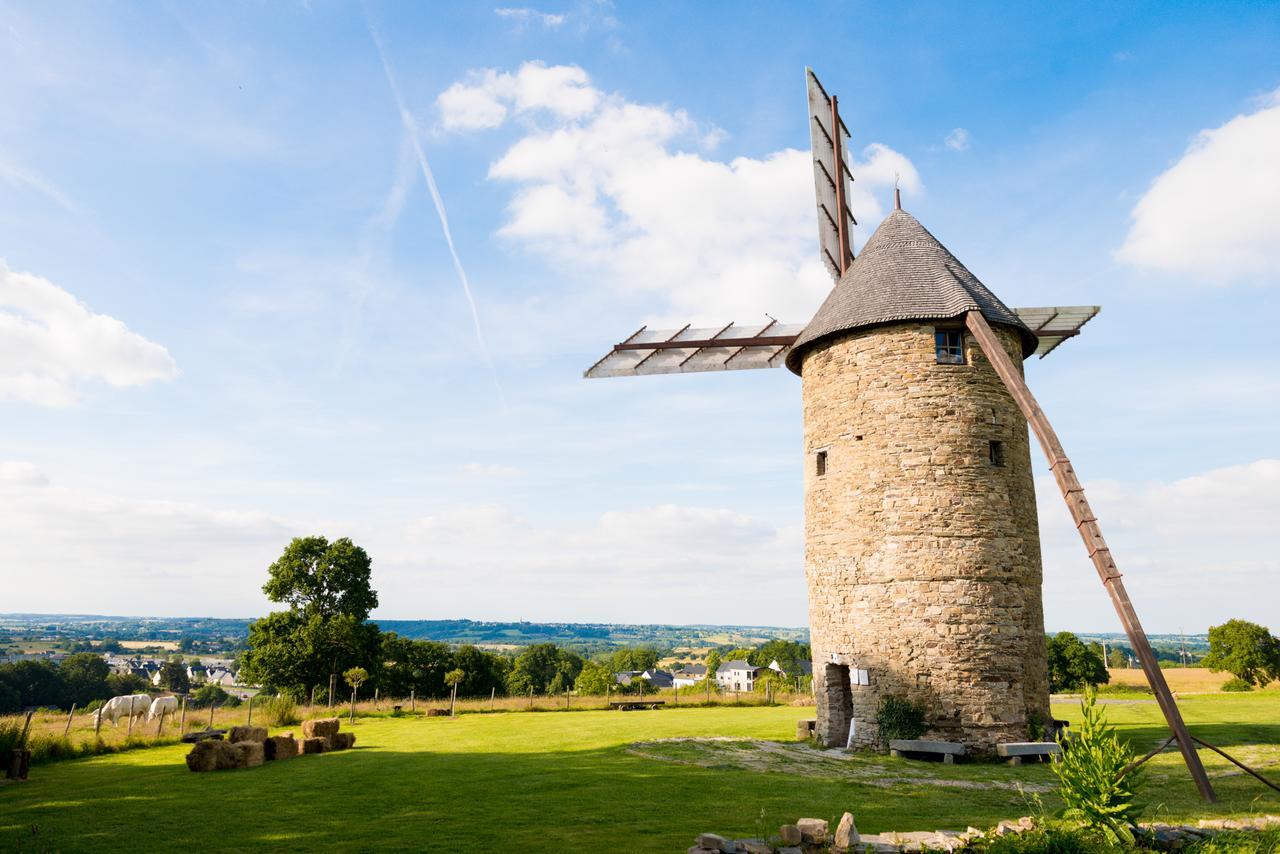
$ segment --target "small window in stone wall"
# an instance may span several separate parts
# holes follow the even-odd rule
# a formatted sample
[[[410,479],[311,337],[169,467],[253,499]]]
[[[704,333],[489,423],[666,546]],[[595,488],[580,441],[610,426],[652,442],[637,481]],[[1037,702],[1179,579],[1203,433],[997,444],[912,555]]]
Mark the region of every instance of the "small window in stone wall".
[[[1003,467],[1005,463],[1004,443],[1000,441],[993,440],[989,442],[989,460],[992,466]]]
[[[825,475],[827,470],[827,460],[828,452],[825,450],[818,450],[815,455],[815,474],[820,477]]]
[[[964,335],[961,329],[935,329],[935,346],[937,363],[951,365],[965,365],[964,346]]]

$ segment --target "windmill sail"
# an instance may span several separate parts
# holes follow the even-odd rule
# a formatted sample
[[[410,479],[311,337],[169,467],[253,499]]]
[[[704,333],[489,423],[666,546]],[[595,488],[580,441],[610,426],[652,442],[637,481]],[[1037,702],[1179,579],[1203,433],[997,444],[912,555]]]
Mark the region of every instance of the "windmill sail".
[[[1042,359],[1068,339],[1079,335],[1082,327],[1100,312],[1100,306],[1056,306],[1054,307],[1030,307],[1013,309],[1014,313],[1025,323],[1038,338],[1039,344],[1033,353]]]
[[[851,234],[856,221],[847,206],[852,178],[847,159],[847,143],[851,135],[839,116],[837,99],[827,94],[811,68],[806,68],[806,75],[811,143],[814,173],[820,253],[833,279],[838,279],[853,258]]]
[[[805,325],[770,322],[764,324],[738,325],[733,323],[713,328],[697,328],[687,325],[681,329],[655,330],[643,327],[619,344],[584,373],[584,377],[593,378],[774,368],[783,366],[786,353]]]

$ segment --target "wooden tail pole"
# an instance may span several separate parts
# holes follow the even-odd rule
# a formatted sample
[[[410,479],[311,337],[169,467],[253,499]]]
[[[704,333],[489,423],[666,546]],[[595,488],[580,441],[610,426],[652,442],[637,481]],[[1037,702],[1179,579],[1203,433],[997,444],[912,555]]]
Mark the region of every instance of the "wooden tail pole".
[[[966,325],[1017,404],[1037,437],[1091,559],[1107,591],[1164,716],[1203,799],[1211,803],[1216,801],[1216,796],[1134,608],[1081,485],[1052,426],[1017,369],[981,312],[974,310],[966,313]]]

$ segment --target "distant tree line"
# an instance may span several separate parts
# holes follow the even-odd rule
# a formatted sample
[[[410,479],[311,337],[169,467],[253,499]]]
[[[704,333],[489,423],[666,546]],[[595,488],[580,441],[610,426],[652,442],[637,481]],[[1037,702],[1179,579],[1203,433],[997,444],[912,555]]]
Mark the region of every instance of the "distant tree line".
[[[113,674],[101,656],[93,653],[76,653],[68,656],[58,666],[46,660],[23,660],[0,665],[0,714],[13,713],[29,707],[46,707],[69,708],[73,703],[82,708],[96,700],[141,691],[148,683],[132,674]]]

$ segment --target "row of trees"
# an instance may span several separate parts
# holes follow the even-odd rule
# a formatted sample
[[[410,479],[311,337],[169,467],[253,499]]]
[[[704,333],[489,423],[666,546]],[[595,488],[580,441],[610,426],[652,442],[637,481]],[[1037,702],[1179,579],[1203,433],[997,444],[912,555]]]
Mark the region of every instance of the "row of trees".
[[[118,695],[139,692],[148,684],[137,676],[112,673],[104,660],[98,655],[91,653],[77,653],[67,656],[59,666],[43,660],[24,660],[0,665],[0,714],[14,713],[26,707],[41,706],[69,708],[73,703],[82,708],[94,701]]]

